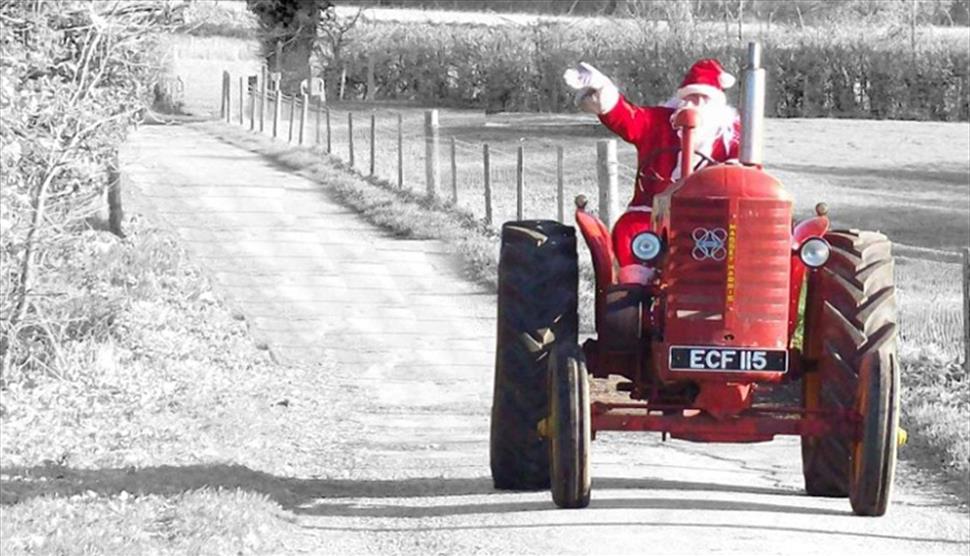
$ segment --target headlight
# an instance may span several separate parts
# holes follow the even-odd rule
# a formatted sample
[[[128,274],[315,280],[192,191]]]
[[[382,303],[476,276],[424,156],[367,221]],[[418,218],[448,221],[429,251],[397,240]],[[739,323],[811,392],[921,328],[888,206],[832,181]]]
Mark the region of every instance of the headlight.
[[[635,257],[640,260],[646,262],[652,261],[660,255],[662,248],[662,243],[660,238],[654,232],[644,232],[635,236],[632,241],[632,251]]]
[[[830,253],[830,244],[825,240],[817,237],[809,239],[803,243],[799,251],[799,256],[803,263],[808,266],[813,268],[817,268],[821,266],[829,259]]]

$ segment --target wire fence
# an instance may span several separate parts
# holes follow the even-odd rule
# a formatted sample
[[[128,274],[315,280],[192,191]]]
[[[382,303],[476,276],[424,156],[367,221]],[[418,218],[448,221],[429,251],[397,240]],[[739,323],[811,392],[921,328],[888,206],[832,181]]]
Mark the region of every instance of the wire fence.
[[[573,198],[580,193],[591,194],[590,205],[609,226],[619,215],[617,184],[635,182],[636,168],[618,161],[614,140],[598,141],[594,150],[588,143],[577,149],[562,145],[541,151],[522,141],[518,145],[478,143],[461,140],[437,124],[437,111],[352,111],[326,106],[306,96],[293,96],[246,85],[240,80],[234,98],[227,73],[223,83],[222,117],[227,121],[303,146],[314,146],[338,158],[363,175],[378,178],[409,191],[447,201],[491,226],[516,219],[555,219],[573,225]],[[970,249],[959,253],[897,245],[896,285],[899,310],[899,335],[903,348],[915,357],[946,361],[963,361],[970,376]]]
[[[619,162],[614,148],[609,157],[599,156],[589,141],[580,146],[561,145],[551,149],[532,145],[524,141],[517,145],[472,143],[449,133],[449,128],[427,122],[428,113],[365,110],[355,111],[323,105],[311,97],[291,95],[254,87],[252,82],[230,85],[226,75],[221,110],[223,119],[298,145],[319,147],[364,175],[382,179],[410,191],[423,193],[451,203],[492,225],[520,218],[548,218],[573,223],[573,200],[580,192],[590,196],[591,209],[598,210],[605,220],[613,220],[620,214],[615,184],[635,182],[636,170],[633,166]],[[596,196],[605,178],[613,183],[612,194],[598,203]]]

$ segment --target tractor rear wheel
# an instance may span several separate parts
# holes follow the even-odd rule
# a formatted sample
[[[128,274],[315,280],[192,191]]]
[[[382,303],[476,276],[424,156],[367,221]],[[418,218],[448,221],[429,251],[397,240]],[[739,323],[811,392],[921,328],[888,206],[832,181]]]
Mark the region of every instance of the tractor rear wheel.
[[[498,276],[498,307],[496,361],[490,436],[490,464],[494,486],[499,489],[536,490],[550,488],[548,441],[538,433],[538,424],[548,416],[548,369],[550,354],[559,345],[575,346],[578,342],[577,291],[578,275],[575,229],[554,221],[520,221],[503,224]]]
[[[824,236],[832,246],[829,262],[809,276],[806,310],[804,351],[810,369],[803,380],[803,402],[807,409],[858,416],[860,424],[858,439],[841,433],[818,438],[802,437],[803,469],[807,493],[818,496],[849,496],[855,514],[864,515],[883,515],[888,505],[895,465],[898,422],[898,364],[896,350],[896,307],[890,242],[881,233],[837,230]]]
[[[550,378],[549,382],[550,412],[548,426],[551,448],[551,486],[553,501],[559,508],[583,508],[589,504],[591,487],[589,458],[591,434],[591,420],[587,371],[579,347],[575,346],[559,346],[550,361]]]

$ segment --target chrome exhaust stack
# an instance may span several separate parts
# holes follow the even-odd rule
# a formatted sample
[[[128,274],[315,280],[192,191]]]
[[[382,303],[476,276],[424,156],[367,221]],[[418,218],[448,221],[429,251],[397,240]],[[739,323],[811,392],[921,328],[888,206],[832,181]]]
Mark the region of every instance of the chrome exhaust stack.
[[[747,53],[747,66],[744,73],[743,92],[741,119],[740,162],[745,165],[763,165],[764,120],[766,73],[761,66],[761,45],[756,42],[749,42]]]

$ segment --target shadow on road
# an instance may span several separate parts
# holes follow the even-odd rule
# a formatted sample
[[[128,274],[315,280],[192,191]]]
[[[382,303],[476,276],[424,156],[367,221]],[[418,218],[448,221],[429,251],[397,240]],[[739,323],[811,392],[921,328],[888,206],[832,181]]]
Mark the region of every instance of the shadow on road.
[[[90,491],[109,496],[125,491],[129,493],[171,495],[202,488],[237,489],[262,493],[289,509],[299,512],[315,513],[311,504],[321,500],[355,498],[410,498],[508,494],[493,488],[491,478],[418,478],[387,480],[310,479],[281,477],[237,465],[209,465],[163,466],[146,468],[76,469],[53,465],[26,468],[14,467],[0,469],[0,505],[10,505],[40,496],[69,496]],[[595,478],[594,488],[600,490],[656,490],[721,492],[787,496],[800,495],[798,491],[775,488],[739,485],[654,479],[612,478]],[[649,501],[628,500],[632,507],[652,507]],[[718,503],[696,500],[699,506],[715,510]],[[673,508],[679,508],[682,502],[690,506],[690,501],[666,502]],[[542,503],[531,509],[547,509],[550,504]],[[519,511],[511,504],[507,511]],[[609,503],[602,499],[598,504]],[[493,508],[484,511],[499,511]],[[723,509],[744,509],[733,507]]]
[[[197,465],[83,470],[50,465],[27,468],[12,467],[0,469],[0,504],[10,505],[43,496],[63,497],[92,491],[103,496],[112,496],[125,491],[133,494],[171,496],[203,488],[241,490],[263,494],[293,513],[319,517],[349,517],[415,519],[486,514],[528,513],[538,517],[558,511],[549,500],[522,500],[520,494],[495,491],[488,477],[459,479],[423,478],[388,480],[301,479],[276,476],[237,465]],[[710,483],[643,479],[601,478],[594,484],[597,490],[667,490],[685,492],[737,493],[786,496],[787,504],[764,501],[714,499],[703,497],[594,497],[588,511],[594,517],[596,510],[669,510],[741,512],[759,512],[813,516],[848,516],[850,512],[813,507],[793,500],[792,496],[800,493],[791,490]],[[595,526],[632,526],[735,528],[844,535],[921,542],[966,544],[962,541],[837,531],[824,524],[817,529],[730,523],[715,523],[639,522],[632,519],[624,522],[541,523],[472,525],[464,526],[430,526],[424,522],[415,522],[413,527],[389,528],[351,526],[359,530],[394,531],[524,528]],[[439,498],[488,495],[486,501],[467,502],[460,499],[441,500]],[[398,503],[402,499],[416,499],[409,503]]]

